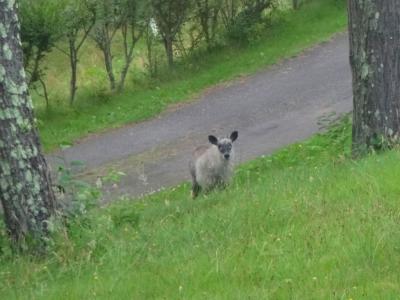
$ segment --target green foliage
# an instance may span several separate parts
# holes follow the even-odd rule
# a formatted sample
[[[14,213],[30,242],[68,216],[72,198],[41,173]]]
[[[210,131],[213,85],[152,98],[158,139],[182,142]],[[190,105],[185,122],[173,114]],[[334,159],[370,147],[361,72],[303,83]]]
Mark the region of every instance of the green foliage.
[[[25,68],[28,74],[28,82],[36,91],[38,82],[41,86],[43,91],[43,95],[46,99],[46,105],[49,105],[46,85],[44,80],[45,72],[42,62],[44,58],[55,46],[57,42],[61,39],[64,25],[62,15],[64,5],[62,1],[32,0],[21,0],[19,14],[21,27],[20,31],[24,56]]]
[[[274,8],[274,2],[271,0],[259,0],[257,1],[245,1],[244,7],[238,14],[235,18],[233,18],[227,29],[227,35],[230,40],[237,43],[242,44],[247,44],[252,39],[256,39],[260,36],[261,32],[259,31],[265,30],[265,24],[263,24],[263,14],[265,10]]]
[[[46,52],[50,52],[62,35],[62,20],[60,17],[62,14],[63,6],[62,1],[32,0],[21,0],[20,3],[21,40],[23,41],[23,49],[28,64],[30,59],[34,54],[31,52],[38,51],[44,55]]]
[[[98,201],[102,197],[100,188],[92,185],[76,177],[73,172],[73,169],[77,170],[77,168],[83,168],[83,164],[79,161],[73,161],[70,166],[59,165],[58,169],[58,174],[56,184],[59,194],[58,200],[62,203],[63,214],[71,218],[86,214],[88,210],[93,208],[98,205]]]
[[[151,0],[152,13],[156,22],[160,35],[161,35],[163,44],[164,44],[169,67],[172,67],[173,63],[174,56],[173,51],[173,44],[176,37],[181,30],[181,28],[185,21],[186,21],[188,12],[191,5],[191,1],[187,0]]]
[[[61,16],[65,25],[63,29],[63,33],[68,37],[75,36],[82,30],[86,28],[90,28],[94,20],[95,16],[95,0],[86,0],[82,1],[78,0],[64,0],[64,9]]]

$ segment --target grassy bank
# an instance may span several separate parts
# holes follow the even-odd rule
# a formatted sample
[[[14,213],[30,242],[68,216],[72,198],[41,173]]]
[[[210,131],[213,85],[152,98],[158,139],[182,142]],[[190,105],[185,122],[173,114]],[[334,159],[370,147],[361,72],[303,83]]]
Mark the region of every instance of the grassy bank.
[[[333,4],[334,1],[315,1],[310,2],[298,11],[281,12],[274,17],[272,23],[259,40],[244,48],[235,48],[229,47],[192,58],[197,62],[192,64],[187,61],[177,66],[175,72],[164,72],[157,81],[150,82],[146,79],[142,78],[131,84],[123,94],[117,95],[109,95],[100,89],[80,90],[78,101],[73,109],[60,102],[55,102],[48,111],[39,105],[36,112],[38,117],[41,137],[46,150],[51,150],[63,144],[70,144],[75,140],[91,133],[152,117],[164,110],[167,106],[175,103],[189,100],[206,88],[241,75],[248,74],[272,64],[283,58],[297,54],[306,48],[316,43],[330,38],[333,34],[344,30],[346,25],[346,12],[343,4]],[[92,70],[97,70],[93,65]]]
[[[185,185],[151,196],[139,202],[122,202],[103,209],[96,209],[70,224],[68,237],[59,234],[48,259],[43,260],[14,257],[3,254],[0,258],[0,299],[395,299],[399,296],[400,238],[400,206],[398,200],[400,192],[400,151],[394,151],[381,155],[374,155],[359,161],[353,161],[347,158],[350,141],[350,124],[346,122],[325,134],[286,148],[271,156],[258,159],[238,168],[232,186],[224,191],[216,191],[195,201],[188,200],[189,186]]]

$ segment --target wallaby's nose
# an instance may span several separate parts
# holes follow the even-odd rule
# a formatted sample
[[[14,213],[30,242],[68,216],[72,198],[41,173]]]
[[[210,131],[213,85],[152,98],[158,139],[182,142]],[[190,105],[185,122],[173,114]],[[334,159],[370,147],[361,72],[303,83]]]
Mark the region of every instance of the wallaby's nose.
[[[229,159],[230,155],[228,154],[224,154],[224,158],[227,159]]]

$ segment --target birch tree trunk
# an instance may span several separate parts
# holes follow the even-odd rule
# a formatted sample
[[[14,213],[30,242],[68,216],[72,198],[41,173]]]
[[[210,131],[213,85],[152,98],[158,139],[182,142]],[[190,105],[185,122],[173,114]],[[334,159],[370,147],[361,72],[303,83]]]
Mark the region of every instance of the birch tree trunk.
[[[348,4],[349,20],[350,60],[353,78],[353,102],[354,106],[353,117],[353,155],[358,156],[372,148],[377,149],[390,146],[399,141],[400,131],[400,22],[400,1],[396,0],[349,0]]]
[[[31,101],[28,90],[24,68],[19,31],[19,24],[16,12],[18,7],[15,0],[2,0],[0,4],[0,132],[0,200],[3,208],[5,221],[10,237],[16,247],[22,249],[29,247],[35,248],[42,245],[48,234],[48,223],[56,208],[56,204],[48,168],[40,149],[40,144],[37,132],[34,126],[34,120]]]

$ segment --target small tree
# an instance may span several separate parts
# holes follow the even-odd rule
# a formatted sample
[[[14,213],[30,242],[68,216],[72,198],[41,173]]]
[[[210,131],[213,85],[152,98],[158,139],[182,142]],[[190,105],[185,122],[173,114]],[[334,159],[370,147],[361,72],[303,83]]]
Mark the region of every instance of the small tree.
[[[222,2],[220,15],[221,13],[222,22],[225,28],[225,30],[228,30],[234,21],[238,14],[240,10],[240,4],[241,4],[239,0],[221,0]]]
[[[134,56],[134,50],[137,43],[142,36],[145,32],[148,26],[148,21],[149,8],[144,1],[136,0],[126,0],[121,3],[122,4],[121,23],[121,30],[123,46],[124,64],[120,76],[120,80],[118,84],[118,90],[121,91],[124,87],[126,76],[133,60]]]
[[[62,36],[63,18],[61,17],[63,9],[63,3],[60,1],[34,0],[21,0],[20,3],[21,4],[19,12],[21,21],[21,38],[23,47],[25,67],[28,74],[28,84],[36,89],[37,82],[42,86],[43,94],[46,101],[46,106],[49,107],[49,99],[44,78],[45,74],[42,63],[44,58],[55,46]]]
[[[137,43],[143,34],[146,28],[147,10],[146,2],[139,0],[98,0],[96,7],[97,19],[94,28],[92,36],[100,50],[103,52],[106,70],[109,78],[111,91],[117,90],[121,91],[124,86],[126,77],[134,57],[134,50]],[[121,72],[119,81],[116,80],[113,62],[112,45],[115,34],[120,30],[122,37],[122,46],[124,63]]]
[[[273,8],[274,0],[243,0],[242,7],[239,13],[233,19],[227,29],[228,33],[228,36],[230,39],[240,43],[248,43],[253,36],[255,35],[254,30],[255,25],[261,23],[264,11],[269,8]]]
[[[219,0],[195,0],[195,16],[198,20],[200,24],[202,33],[206,42],[207,48],[209,50],[211,49],[215,41],[216,33],[217,33],[219,13],[220,13],[222,2]]]
[[[56,206],[49,171],[44,158],[41,153],[38,135],[34,125],[34,119],[32,109],[32,103],[29,95],[23,63],[23,55],[19,35],[19,24],[16,12],[17,8],[16,2],[12,0],[0,1],[0,57],[0,188],[0,198],[4,213],[5,221],[10,238],[17,249],[26,249],[26,247],[42,246],[48,236],[49,230],[48,226],[51,217],[55,212]]]
[[[167,58],[168,64],[172,68],[174,61],[173,49],[173,45],[176,36],[181,29],[183,24],[186,19],[186,14],[188,10],[190,4],[190,0],[151,0],[154,16],[161,36],[163,40]]]
[[[370,148],[379,149],[399,142],[400,134],[400,120],[399,116],[400,108],[400,69],[399,65],[400,53],[400,2],[396,0],[372,0],[366,1],[348,0],[349,20],[350,57],[353,79],[353,154],[357,156],[364,153]]]
[[[96,43],[99,49],[103,52],[104,62],[110,85],[110,88],[113,92],[116,88],[116,81],[113,66],[112,43],[116,33],[119,28],[121,23],[120,8],[119,4],[117,0],[97,0],[95,8],[96,14],[96,23],[93,29],[91,36]]]
[[[159,36],[159,32],[155,20],[149,17],[144,35],[146,46],[146,51],[147,61],[145,65],[148,70],[150,77],[155,77],[158,72],[158,67],[159,63],[162,49],[160,49]]]
[[[65,21],[65,28],[64,34],[66,35],[68,42],[68,51],[60,50],[68,56],[71,70],[70,87],[70,106],[74,103],[77,87],[77,68],[79,59],[78,56],[82,46],[86,40],[90,32],[94,25],[96,16],[95,11],[94,0],[68,0],[63,16]]]

